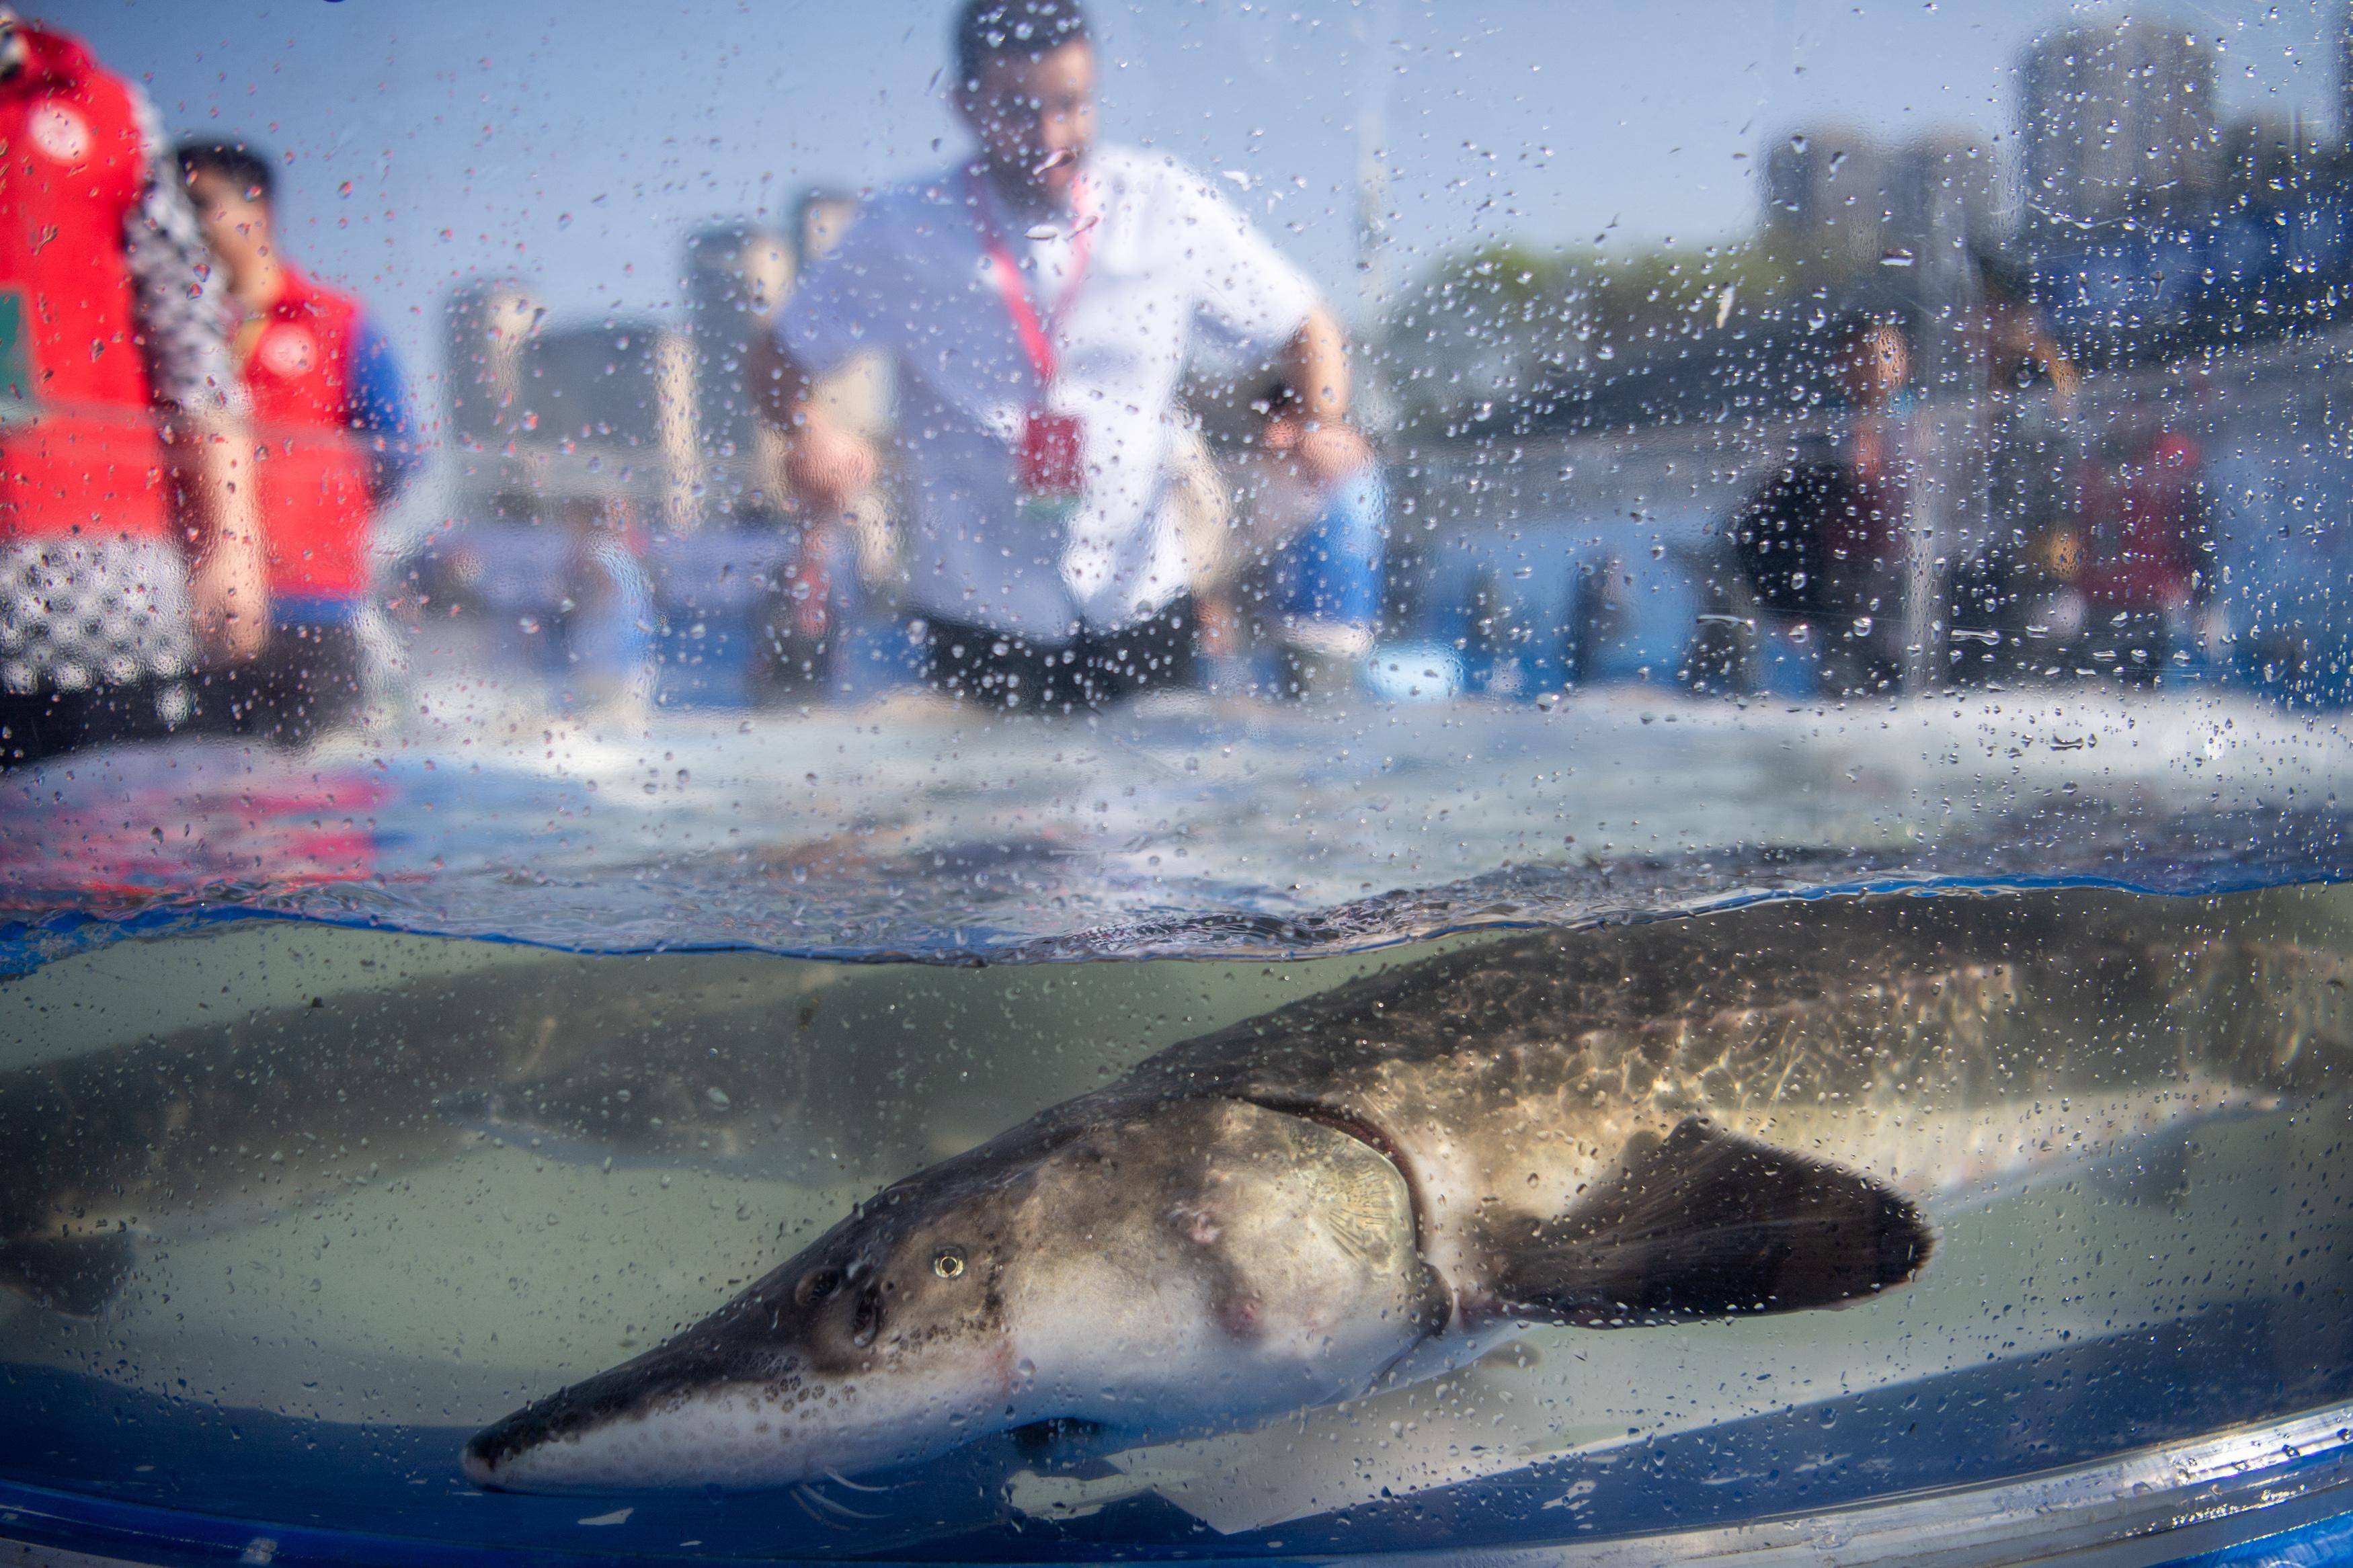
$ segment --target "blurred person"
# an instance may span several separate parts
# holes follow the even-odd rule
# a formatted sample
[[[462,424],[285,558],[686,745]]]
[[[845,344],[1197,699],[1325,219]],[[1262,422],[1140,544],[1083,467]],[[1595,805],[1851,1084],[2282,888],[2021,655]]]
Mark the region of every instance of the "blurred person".
[[[1285,385],[1273,397],[1261,445],[1278,474],[1303,501],[1305,518],[1286,538],[1277,560],[1273,588],[1277,624],[1278,693],[1296,696],[1339,688],[1373,651],[1383,588],[1386,548],[1386,490],[1379,469],[1368,449],[1354,467],[1336,474],[1303,459],[1302,449],[1310,427],[1296,393]]]
[[[1258,390],[1247,406],[1263,421],[1246,439],[1234,464],[1244,526],[1235,531],[1224,580],[1206,589],[1197,584],[1205,635],[1214,638],[1229,625],[1237,641],[1241,625],[1251,622],[1272,658],[1272,691],[1279,696],[1303,696],[1348,686],[1373,647],[1383,588],[1386,549],[1386,491],[1377,464],[1369,459],[1336,478],[1312,471],[1298,458],[1305,429],[1293,389],[1279,376]]]
[[[2120,460],[2084,463],[2080,554],[2069,563],[2069,584],[2081,605],[2071,619],[2094,665],[2109,661],[2127,679],[2152,683],[2179,653],[2220,633],[2207,623],[2214,597],[2214,544],[2211,505],[2203,480],[2203,451],[2192,436],[2161,426],[2125,444]]]
[[[755,686],[769,700],[791,700],[832,686],[865,589],[891,583],[899,573],[901,543],[886,485],[871,483],[839,510],[821,516],[803,515],[795,555],[788,568],[777,574],[760,643]],[[817,382],[811,395],[834,425],[871,443],[889,428],[890,368],[881,352],[869,349],[853,354]],[[832,254],[858,220],[860,205],[855,193],[814,186],[797,198],[788,228],[797,282]],[[775,445],[778,470],[788,462],[784,436],[773,424],[763,424],[763,439]]]
[[[413,475],[419,462],[405,381],[390,343],[357,299],[301,273],[285,255],[276,235],[274,175],[267,156],[245,142],[195,140],[180,143],[175,160],[226,286],[221,303],[236,363],[266,459],[258,469],[274,627],[269,649],[248,666],[216,673],[203,681],[199,704],[227,730],[295,746],[353,715],[362,697],[363,663],[358,623],[370,586],[370,550],[375,513]]]
[[[1193,684],[1198,632],[1168,477],[1176,383],[1198,320],[1278,362],[1299,396],[1297,462],[1326,483],[1361,469],[1370,452],[1347,424],[1350,387],[1344,333],[1308,280],[1198,174],[1166,156],[1095,140],[1095,47],[1077,0],[968,0],[955,26],[954,110],[977,144],[969,162],[877,195],[790,301],[754,369],[772,419],[791,434],[790,471],[797,492],[820,514],[838,515],[876,474],[875,447],[829,416],[810,384],[865,347],[883,350],[898,374],[897,435],[913,479],[907,592],[932,683],[947,693],[1017,709],[1096,708],[1146,688]]]
[[[1834,366],[1845,407],[1843,427],[1833,438],[1833,460],[1842,482],[1839,500],[1822,516],[1826,671],[1836,691],[1891,690],[1901,678],[1910,540],[1909,421],[1915,406],[1915,360],[1910,335],[1894,315],[1867,313],[1850,318]]]
[[[0,766],[24,763],[88,744],[165,734],[187,715],[194,672],[250,659],[270,634],[261,537],[248,477],[254,464],[195,216],[185,198],[158,117],[138,89],[99,65],[79,41],[0,8]]]
[[[2052,332],[2024,270],[1994,252],[1976,257],[1982,299],[1987,393],[1980,405],[1989,537],[1954,573],[1947,612],[1955,640],[1947,659],[1957,677],[1989,679],[2048,667],[2052,649],[2035,647],[2027,628],[2040,626],[2046,638],[2054,604],[2073,591],[2066,586],[2082,551],[2079,487],[2074,483],[2082,446],[2072,416],[2082,374]]]
[[[1810,642],[1819,634],[1821,684],[1841,694],[1889,689],[1900,676],[1910,496],[1905,428],[1914,402],[1910,336],[1894,315],[1858,312],[1842,319],[1833,332],[1830,374],[1841,412],[1831,429],[1802,441],[1795,461],[1767,476],[1744,501],[1729,530],[1746,586],[1760,612]],[[1704,681],[1725,678],[1749,653],[1713,646],[1694,648],[1691,665]],[[1721,643],[1720,628],[1744,619],[1725,604],[1704,612],[1699,643]]]
[[[1986,278],[1989,390],[1998,395],[2040,388],[2046,390],[2063,412],[2070,410],[2082,383],[2082,373],[2050,331],[2043,313],[2022,280],[1987,269]]]

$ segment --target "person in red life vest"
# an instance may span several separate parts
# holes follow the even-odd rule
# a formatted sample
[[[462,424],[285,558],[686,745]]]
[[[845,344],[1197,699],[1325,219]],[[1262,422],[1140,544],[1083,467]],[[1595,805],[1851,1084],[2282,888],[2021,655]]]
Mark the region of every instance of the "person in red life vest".
[[[99,66],[80,43],[0,7],[0,768],[92,743],[164,733],[188,713],[193,673],[254,657],[268,640],[267,595],[250,474],[256,461],[208,282],[203,243],[153,108],[134,87]]]
[[[274,184],[269,159],[247,143],[187,141],[178,148],[178,162],[207,242],[226,278],[234,359],[253,408],[274,631],[269,650],[248,667],[216,674],[206,681],[201,701],[210,718],[233,731],[296,745],[350,716],[361,700],[363,665],[357,621],[368,594],[371,534],[377,510],[412,474],[418,461],[404,382],[391,348],[357,300],[301,273],[283,255],[275,233]]]

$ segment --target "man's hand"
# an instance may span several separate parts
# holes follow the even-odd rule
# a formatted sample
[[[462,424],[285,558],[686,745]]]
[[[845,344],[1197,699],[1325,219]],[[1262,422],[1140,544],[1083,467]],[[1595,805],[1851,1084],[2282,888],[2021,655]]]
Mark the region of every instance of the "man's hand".
[[[1289,412],[1279,412],[1268,419],[1262,437],[1264,450],[1295,463],[1301,474],[1319,488],[1329,489],[1351,477],[1373,460],[1373,448],[1361,434],[1343,423],[1310,425]]]
[[[1327,488],[1356,472],[1373,458],[1365,438],[1345,423],[1350,405],[1351,381],[1345,330],[1328,309],[1318,306],[1285,346],[1281,356],[1289,397],[1269,418],[1265,435],[1267,450],[1294,458],[1306,478]]]
[[[1354,476],[1373,460],[1372,447],[1356,429],[1344,425],[1327,425],[1304,432],[1299,442],[1298,459],[1303,471],[1315,484],[1328,489]]]
[[[786,480],[796,497],[820,517],[830,518],[847,510],[859,495],[872,485],[880,468],[873,445],[836,421],[815,395],[814,378],[792,359],[771,331],[755,333],[746,364],[752,391],[763,418],[784,436],[786,442]]]
[[[832,517],[847,510],[857,498],[874,483],[879,468],[879,458],[871,443],[839,424],[811,402],[803,405],[798,426],[787,430],[787,476],[795,493],[820,517]]]

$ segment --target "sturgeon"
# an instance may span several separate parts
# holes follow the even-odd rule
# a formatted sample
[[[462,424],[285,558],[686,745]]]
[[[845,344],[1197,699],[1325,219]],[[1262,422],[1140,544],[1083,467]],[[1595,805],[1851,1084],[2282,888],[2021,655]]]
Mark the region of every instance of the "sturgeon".
[[[1787,900],[1701,918],[1498,939],[1396,967],[1168,1048],[1107,1085],[887,1187],[798,1254],[658,1348],[528,1405],[475,1435],[461,1461],[478,1484],[521,1490],[776,1486],[902,1467],[999,1431],[1028,1439],[1085,1425],[1123,1432],[1243,1426],[1445,1371],[1539,1323],[1603,1330],[1866,1303],[1911,1281],[1934,1255],[1930,1210],[2042,1165],[2095,1157],[2165,1126],[2327,1090],[2353,1031],[2345,959],[2327,950],[2222,932],[2209,903],[2139,897]]]

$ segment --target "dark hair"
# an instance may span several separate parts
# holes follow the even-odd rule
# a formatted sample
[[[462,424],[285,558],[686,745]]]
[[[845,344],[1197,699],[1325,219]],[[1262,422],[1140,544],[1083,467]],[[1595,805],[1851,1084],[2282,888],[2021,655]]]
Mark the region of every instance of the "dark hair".
[[[958,82],[967,87],[976,86],[987,61],[1012,54],[1034,60],[1069,43],[1092,39],[1089,21],[1079,0],[966,0],[954,36]]]
[[[274,198],[274,174],[266,154],[248,143],[193,139],[180,143],[175,151],[184,181],[201,172],[216,174],[265,203]]]

